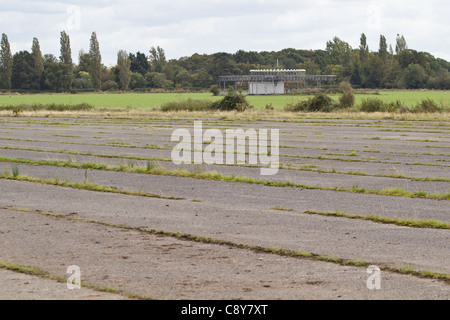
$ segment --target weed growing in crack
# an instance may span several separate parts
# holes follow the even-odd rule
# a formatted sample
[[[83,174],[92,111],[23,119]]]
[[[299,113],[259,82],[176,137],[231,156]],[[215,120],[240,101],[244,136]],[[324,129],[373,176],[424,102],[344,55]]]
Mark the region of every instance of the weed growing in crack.
[[[151,160],[147,160],[146,168],[148,172],[149,172],[155,169],[160,167],[159,163],[155,161]]]
[[[15,179],[16,178],[19,176],[19,167],[17,165],[13,165],[11,169],[12,173],[12,175]]]

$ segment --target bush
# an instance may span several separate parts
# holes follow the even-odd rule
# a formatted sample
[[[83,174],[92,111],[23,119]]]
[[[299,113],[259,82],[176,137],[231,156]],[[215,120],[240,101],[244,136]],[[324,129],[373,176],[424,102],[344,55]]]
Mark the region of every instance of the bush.
[[[211,103],[212,102],[201,100],[197,100],[189,99],[185,101],[173,102],[171,102],[165,103],[160,109],[165,112],[170,111],[204,111],[210,109]]]
[[[403,104],[398,100],[397,101],[389,103],[386,107],[388,112],[395,113],[408,113],[412,111],[407,107],[407,106]]]
[[[309,111],[330,112],[333,110],[333,101],[330,97],[325,94],[321,93],[317,94],[313,98],[308,101],[308,109]]]
[[[134,71],[131,75],[129,86],[129,87],[131,90],[140,89],[146,88],[147,84],[145,79],[143,75],[139,73],[135,72]]]
[[[355,99],[354,95],[351,91],[349,92],[344,92],[342,96],[340,97],[339,102],[339,106],[342,108],[350,108],[354,106]]]
[[[414,112],[422,113],[420,112],[426,113],[430,113],[441,112],[441,108],[439,108],[437,104],[432,100],[431,99],[427,99],[422,101],[415,107]]]
[[[93,89],[92,84],[92,82],[91,82],[86,79],[81,78],[77,78],[73,80],[72,87],[74,89]]]
[[[37,111],[41,110],[52,111],[85,111],[90,110],[95,107],[91,105],[86,103],[82,103],[74,105],[54,104],[50,104],[42,105],[43,104],[24,105],[14,106],[10,105],[4,106],[0,106],[0,110],[12,110],[18,113],[24,111]]]
[[[340,97],[338,106],[342,108],[350,108],[354,106],[355,98],[353,93],[353,89],[350,83],[348,82],[342,82],[340,86],[340,90],[342,91],[343,95]]]
[[[363,99],[361,103],[361,108],[360,108],[362,112],[383,112],[387,111],[387,108],[385,104],[381,99],[375,98],[370,98],[366,99]]]
[[[306,112],[307,106],[308,101],[301,101],[295,104],[292,104],[288,105],[285,109],[286,111],[299,112]]]
[[[390,112],[405,113],[409,112],[422,113],[430,113],[441,112],[442,110],[433,100],[427,99],[421,102],[412,110],[398,100],[394,102],[389,103],[385,103],[381,100],[376,98],[370,98],[362,101],[361,106],[361,111],[366,112]]]
[[[213,102],[202,100],[197,100],[189,99],[185,101],[171,102],[166,103],[160,107],[160,111],[201,111],[212,110],[229,111],[233,111],[233,110],[242,112],[251,107],[248,103],[243,95],[235,93],[234,91],[230,91],[223,99],[212,103]]]
[[[318,93],[312,98],[306,101],[301,101],[296,104],[288,106],[287,109],[288,111],[301,112],[329,112],[333,111],[333,100],[327,95],[322,93]]]
[[[102,91],[114,91],[119,89],[119,85],[115,81],[111,80],[107,80],[109,81],[104,82],[101,87]]]
[[[240,94],[236,94],[235,92],[230,91],[222,100],[212,103],[210,107],[213,110],[230,111],[234,110],[239,111],[241,112],[246,110],[249,106],[249,105],[244,96]]]
[[[210,92],[214,95],[212,96],[217,96],[221,93],[220,92],[218,85],[212,85],[210,88]]]

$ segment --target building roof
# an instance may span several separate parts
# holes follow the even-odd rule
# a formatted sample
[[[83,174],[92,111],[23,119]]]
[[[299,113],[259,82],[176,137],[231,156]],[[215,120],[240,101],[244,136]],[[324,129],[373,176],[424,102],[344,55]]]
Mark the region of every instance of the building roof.
[[[307,71],[304,69],[254,69],[250,70],[250,73],[304,73]]]

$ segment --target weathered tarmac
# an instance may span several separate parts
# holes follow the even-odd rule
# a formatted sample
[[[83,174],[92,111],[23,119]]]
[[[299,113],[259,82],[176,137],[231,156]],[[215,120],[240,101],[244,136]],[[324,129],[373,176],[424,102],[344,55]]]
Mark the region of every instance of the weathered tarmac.
[[[132,169],[146,166],[151,159],[167,169],[178,169],[169,159],[175,143],[170,140],[174,128],[193,129],[193,120],[137,119],[3,117],[0,121],[0,170],[3,174],[0,184],[0,262],[33,267],[64,279],[69,265],[78,265],[81,270],[81,280],[88,285],[79,290],[69,290],[65,282],[0,268],[0,299],[127,299],[131,298],[174,299],[253,299],[257,300],[356,299],[449,299],[450,237],[448,229],[416,228],[357,219],[310,214],[306,212],[344,212],[349,215],[450,222],[449,200],[370,194],[353,192],[355,188],[378,190],[397,188],[407,191],[446,194],[450,192],[449,174],[450,124],[445,122],[376,120],[303,120],[299,122],[204,120],[204,128],[280,129],[280,160],[283,166],[275,176],[260,176],[260,168],[241,165],[182,165],[184,169],[192,172],[213,171],[226,175],[302,184],[308,187],[276,187],[253,183],[231,182],[139,173],[20,163],[19,159],[101,164]],[[88,182],[142,195],[133,195],[85,190],[5,178],[15,170],[22,176],[78,183]],[[367,265],[381,266],[381,289],[371,291],[368,287]],[[447,281],[418,276],[421,271],[447,276]],[[310,257],[279,254],[281,250],[308,253]],[[115,293],[104,292],[103,287],[116,289]],[[344,191],[325,190],[342,187]],[[143,196],[149,192],[155,197]],[[401,273],[407,269],[411,274]]]

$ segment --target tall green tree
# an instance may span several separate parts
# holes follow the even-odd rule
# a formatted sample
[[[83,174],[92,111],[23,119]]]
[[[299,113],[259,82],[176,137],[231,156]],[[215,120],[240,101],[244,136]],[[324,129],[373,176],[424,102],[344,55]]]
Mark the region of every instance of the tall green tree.
[[[332,41],[328,41],[326,46],[326,50],[328,54],[328,58],[329,64],[334,65],[334,74],[338,75],[338,81],[346,80],[344,78],[350,78],[351,74],[352,50],[351,46],[346,42],[342,40],[335,36]]]
[[[380,35],[379,49],[378,54],[381,60],[385,63],[387,62],[388,56],[388,48],[386,38],[382,35]]]
[[[15,89],[31,90],[40,89],[37,86],[38,83],[37,78],[35,71],[34,60],[33,56],[27,51],[21,51],[16,53],[13,57],[12,80],[12,88]]]
[[[41,82],[41,89],[52,91],[63,91],[62,84],[62,80],[64,75],[65,69],[64,65],[58,61],[58,60],[54,55],[50,54],[44,54],[44,70]]]
[[[32,52],[31,54],[33,58],[34,62],[34,71],[36,75],[36,84],[33,86],[40,90],[40,84],[44,69],[44,61],[39,42],[37,38],[33,38],[32,48]]]
[[[352,71],[350,79],[350,83],[356,86],[360,86],[361,84],[361,65],[359,53],[356,50],[352,58]],[[316,73],[314,74],[319,74],[317,73]]]
[[[145,76],[146,73],[150,71],[150,64],[149,64],[147,56],[145,54],[138,51],[136,54],[131,53],[130,52],[129,57],[131,61],[131,66],[130,68],[132,72],[137,72],[144,76]]]
[[[369,48],[367,44],[367,39],[365,34],[363,32],[360,39],[360,62],[363,64],[367,63],[368,58],[369,54]]]
[[[62,30],[60,38],[60,46],[61,44],[60,53],[60,63],[62,64],[64,72],[61,81],[61,85],[63,90],[70,90],[72,85],[73,77],[73,65],[71,53],[70,39],[68,34]]]
[[[12,77],[13,57],[11,51],[10,46],[7,35],[3,33],[2,36],[0,48],[0,88],[7,89],[12,89]]]
[[[120,88],[123,90],[127,90],[130,83],[131,77],[131,73],[132,73],[130,69],[131,63],[131,61],[126,51],[122,50],[118,51],[117,65],[119,72],[119,80]]]
[[[235,63],[231,54],[221,52],[213,54],[212,60],[209,67],[209,74],[215,78],[222,75],[228,75],[241,74],[241,70],[239,69],[237,64]],[[206,69],[201,67],[196,74],[202,74],[201,69]],[[204,73],[203,75],[200,77],[204,77]]]
[[[145,79],[143,75],[141,73],[137,72],[132,72],[131,75],[130,80],[129,87],[131,90],[138,89],[146,88],[147,84]]]
[[[306,74],[311,75],[317,75],[321,74],[321,71],[319,65],[316,64],[314,60],[310,59],[308,59],[303,63],[302,67],[306,70]]]
[[[401,35],[397,34],[396,43],[396,48],[395,50],[397,55],[398,55],[405,50],[408,49],[406,42],[406,41],[403,35],[399,36]]]
[[[407,87],[407,88],[414,89],[423,88],[426,83],[428,79],[428,77],[424,69],[421,65],[417,64],[410,64],[406,69],[404,73],[404,80]]]
[[[89,72],[90,66],[90,57],[89,53],[85,53],[84,50],[80,50],[79,53],[78,60],[78,64],[76,68],[76,71],[79,72],[83,71],[84,72]]]
[[[351,55],[352,49],[350,45],[346,42],[335,36],[332,41],[328,41],[326,45],[326,50],[328,54],[329,59],[330,59],[329,63],[337,65],[348,66],[351,60]]]
[[[96,32],[92,32],[90,43],[90,51],[89,49],[90,63],[89,72],[91,76],[94,89],[100,90],[101,86],[101,80],[102,60],[99,45],[97,38]]]
[[[404,83],[402,69],[399,63],[396,59],[391,59],[388,67],[386,71],[386,74],[383,80],[384,86],[386,88],[400,88],[404,86]]]
[[[205,88],[215,83],[214,79],[213,78],[210,74],[205,68],[200,68],[202,69],[197,70],[195,74],[194,73],[192,77],[193,85],[194,87]]]
[[[159,73],[163,72],[163,69],[167,61],[164,50],[158,46],[159,47],[152,47],[150,50],[150,61],[152,65],[152,70]]]
[[[384,65],[381,59],[377,56],[373,54],[370,54],[366,69],[364,81],[364,85],[365,87],[374,88],[378,88],[381,86],[381,82],[384,77]]]

